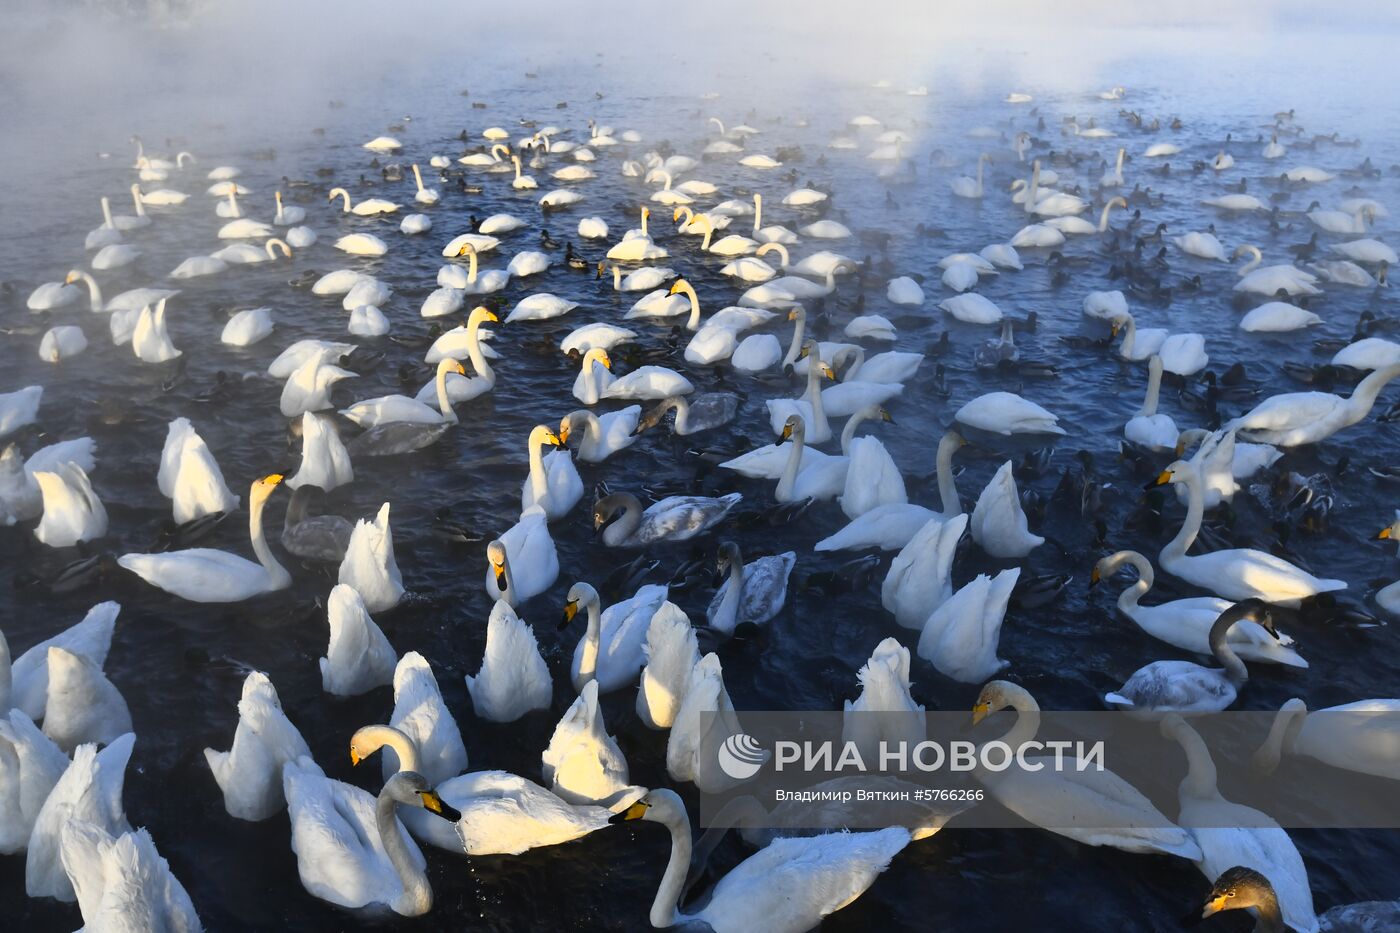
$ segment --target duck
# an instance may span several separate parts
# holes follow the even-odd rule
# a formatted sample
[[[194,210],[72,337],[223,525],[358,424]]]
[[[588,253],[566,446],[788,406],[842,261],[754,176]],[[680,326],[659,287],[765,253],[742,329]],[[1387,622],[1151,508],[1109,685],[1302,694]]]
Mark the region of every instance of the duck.
[[[338,582],[353,586],[361,596],[368,611],[374,613],[386,611],[397,605],[405,592],[400,571],[395,558],[392,532],[390,522],[390,503],[382,503],[373,521],[361,519],[355,523],[338,571]]]
[[[482,664],[477,674],[464,677],[477,716],[493,722],[512,722],[535,710],[549,708],[554,693],[549,671],[541,655],[533,632],[503,597],[495,602],[488,620],[486,640]]]
[[[1167,572],[1229,600],[1256,598],[1281,606],[1296,606],[1304,599],[1320,593],[1346,589],[1348,584],[1343,580],[1319,578],[1270,553],[1248,548],[1223,549],[1201,555],[1188,556],[1186,552],[1199,534],[1204,508],[1200,476],[1195,467],[1186,461],[1176,460],[1160,473],[1152,485],[1180,484],[1188,490],[1188,510],[1179,532],[1160,552],[1159,562]]]
[[[796,562],[796,553],[790,551],[775,555],[760,557],[745,564],[738,543],[725,540],[718,548],[716,562],[717,570],[725,579],[711,599],[706,615],[710,628],[726,635],[733,633],[739,624],[763,625],[780,613],[786,602],[789,579]]]
[[[1028,822],[1087,845],[1110,846],[1129,852],[1173,855],[1194,861],[1201,859],[1201,849],[1186,830],[1169,820],[1142,794],[1110,769],[1090,767],[1031,767],[1038,759],[1031,757],[1028,764],[999,771],[977,770],[976,776],[992,797]],[[975,726],[999,709],[1012,708],[1017,715],[1013,726],[1000,739],[1014,751],[1033,739],[1038,729],[1040,706],[1026,689],[1001,679],[984,684],[973,707],[972,719]]]
[[[711,529],[722,521],[742,499],[742,494],[732,493],[716,498],[697,496],[672,496],[661,499],[644,510],[636,496],[627,492],[616,492],[599,499],[593,506],[593,526],[605,545],[612,547],[642,547],[662,543],[688,540]]]
[[[610,823],[639,820],[662,823],[671,833],[671,854],[649,916],[653,928],[668,928],[679,924],[703,925],[718,933],[739,933],[761,928],[776,933],[800,933],[818,925],[823,917],[845,906],[865,892],[911,838],[907,828],[892,827],[870,832],[829,833],[815,836],[780,838],[733,869],[713,889],[701,910],[683,914],[679,905],[691,859],[691,831],[683,802],[671,789],[654,789],[610,819]]]
[[[434,788],[446,804],[461,814],[455,823],[444,820],[415,818],[412,811],[400,811],[415,838],[458,855],[518,855],[528,850],[572,841],[607,825],[611,811],[601,807],[576,807],[535,783],[506,771],[489,770],[463,773],[443,780]],[[377,751],[387,748],[393,750],[401,771],[414,771],[419,755],[414,739],[393,726],[371,725],[357,730],[351,738],[350,753],[352,764],[357,765]]]
[[[308,756],[284,766],[283,781],[290,817],[293,847],[303,888],[316,897],[349,910],[382,904],[402,916],[422,916],[432,907],[432,893],[423,856],[396,816],[399,807],[414,807],[428,811],[453,824],[462,816],[444,802],[419,773],[401,771],[386,782],[376,798],[357,787],[327,778]]]
[[[947,677],[965,683],[978,683],[1010,665],[996,656],[1000,632],[1006,609],[1020,574],[1020,568],[1009,568],[992,577],[980,574],[953,593],[929,614],[923,624],[917,648],[918,655]]]
[[[1370,372],[1347,398],[1322,392],[1284,393],[1266,399],[1247,413],[1227,423],[1226,428],[1249,440],[1284,447],[1292,447],[1317,443],[1362,420],[1369,414],[1383,388],[1400,375],[1400,363],[1393,363]]]
[[[1222,711],[1234,704],[1240,689],[1248,679],[1248,669],[1227,642],[1227,634],[1237,622],[1247,620],[1261,627],[1273,638],[1278,638],[1269,606],[1256,599],[1246,599],[1232,605],[1221,612],[1213,622],[1207,636],[1209,648],[1221,668],[1210,668],[1188,661],[1158,661],[1139,669],[1117,690],[1104,695],[1105,703],[1111,707],[1136,712],[1191,714]]]
[[[362,695],[376,688],[393,684],[399,661],[391,644],[371,617],[359,592],[349,585],[338,582],[331,590],[326,600],[328,624],[330,632],[326,655],[319,659],[323,690],[332,695],[346,697]]]
[[[1149,560],[1138,551],[1125,550],[1106,556],[1097,562],[1090,575],[1090,587],[1096,586],[1125,566],[1132,566],[1138,573],[1138,580],[1122,591],[1117,600],[1117,609],[1146,634],[1182,650],[1200,655],[1212,655],[1208,634],[1216,622],[1235,603],[1215,596],[1190,597],[1147,606],[1140,605],[1140,600],[1153,586],[1155,575]],[[1231,652],[1246,661],[1302,668],[1308,668],[1308,662],[1297,653],[1292,637],[1275,629],[1273,635],[1247,616],[1243,616],[1225,630],[1226,642]]]
[[[548,530],[548,519],[542,507],[533,506],[522,512],[517,523],[487,546],[488,567],[485,578],[485,589],[492,600],[503,600],[512,606],[517,606],[551,587],[559,575],[559,563],[556,548]]]
[[[565,516],[583,496],[583,484],[562,439],[547,426],[539,425],[532,429],[527,442],[529,457],[529,473],[522,487],[521,500],[522,511],[538,504],[552,521]],[[541,452],[546,444],[558,448],[546,457]]]
[[[1189,770],[1178,786],[1179,821],[1198,843],[1201,854],[1193,860],[1208,879],[1216,879],[1228,869],[1242,863],[1274,879],[1278,885],[1283,914],[1290,926],[1299,931],[1319,930],[1305,865],[1289,835],[1271,818],[1259,810],[1226,800],[1218,790],[1216,768],[1207,746],[1198,733],[1177,714],[1168,714],[1161,722],[1162,735],[1177,742],[1186,754]]]
[[[600,416],[586,409],[579,409],[564,416],[561,420],[558,435],[562,445],[567,445],[570,437],[576,436],[580,439],[576,451],[579,460],[591,463],[598,463],[631,446],[637,439],[642,410],[637,404]]]
[[[1240,864],[1222,871],[1210,889],[1202,910],[1202,917],[1206,918],[1220,912],[1238,909],[1252,909],[1258,918],[1255,928],[1259,933],[1286,933],[1284,915],[1279,896],[1269,878],[1252,868]],[[1317,933],[1369,933],[1400,927],[1400,901],[1367,901],[1333,907],[1317,916]]]

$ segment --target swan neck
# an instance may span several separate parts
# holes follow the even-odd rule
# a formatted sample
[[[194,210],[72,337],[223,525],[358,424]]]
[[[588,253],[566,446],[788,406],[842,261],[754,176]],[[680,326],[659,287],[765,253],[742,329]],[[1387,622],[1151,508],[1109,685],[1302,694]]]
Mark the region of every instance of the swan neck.
[[[753,232],[756,236],[761,229],[762,209],[762,199],[760,195],[755,194],[753,199],[755,208],[753,226]]]
[[[1291,750],[1308,712],[1306,705],[1299,701],[1289,701],[1282,706],[1276,716],[1265,741],[1256,755],[1266,761],[1270,770],[1277,766],[1285,747]]]
[[[91,311],[101,311],[104,304],[101,288],[94,278],[88,273],[84,271],[79,271],[78,276],[84,283],[88,289],[89,294],[90,308]]]
[[[1366,417],[1369,413],[1382,389],[1390,382],[1400,375],[1400,365],[1393,365],[1372,371],[1362,380],[1345,403],[1347,419],[1343,426],[1354,424]]]
[[[1039,160],[1033,162],[1033,169],[1026,200],[1025,209],[1027,213],[1033,213],[1037,200],[1039,186],[1040,168]]]
[[[1184,750],[1188,763],[1188,773],[1181,783],[1179,790],[1180,795],[1203,799],[1218,797],[1217,778],[1217,771],[1206,745],[1197,732],[1183,722],[1179,722],[1174,730],[1174,736]]]
[[[788,501],[792,499],[796,481],[800,470],[805,442],[805,428],[799,425],[792,430],[790,447],[783,474],[775,491],[775,498],[779,501]]]
[[[701,316],[701,312],[697,294],[694,288],[687,282],[681,291],[685,294],[690,304],[690,311],[687,323],[687,330],[694,331],[698,329]],[[706,238],[706,243],[708,243],[709,234],[707,231]]]
[[[357,732],[356,736],[377,744],[362,751],[366,756],[374,751],[387,747],[395,753],[398,763],[398,771],[420,772],[420,754],[416,741],[401,730],[392,726],[374,725],[364,727]]]
[[[1154,571],[1150,563],[1140,555],[1134,554],[1121,561],[1115,563],[1111,569],[1115,570],[1124,563],[1130,563],[1138,572],[1138,579],[1119,594],[1118,605],[1120,611],[1129,616],[1138,608],[1140,600],[1151,588],[1155,581]]]
[[[478,276],[478,257],[474,248],[468,254],[469,265],[468,280],[468,284],[475,284]]]
[[[253,550],[274,588],[280,588],[290,583],[291,577],[285,569],[276,559],[267,543],[263,523],[263,512],[270,490],[258,489],[250,498],[249,533]]]
[[[381,837],[384,851],[402,885],[403,892],[397,900],[396,911],[408,916],[416,916],[427,912],[432,903],[432,892],[426,875],[416,867],[404,836],[404,832],[396,817],[397,802],[382,789],[376,801],[376,825]]]
[[[457,417],[451,405],[447,388],[447,375],[449,366],[452,361],[446,358],[439,366],[435,378],[435,389],[440,413],[444,421],[451,422],[457,422]]]
[[[642,510],[640,502],[633,496],[629,495],[624,499],[622,507],[622,515],[604,530],[604,541],[611,546],[618,546],[629,540],[636,532],[641,525],[642,517]]]
[[[947,432],[939,443],[936,458],[936,472],[944,519],[950,519],[962,514],[962,505],[956,487],[953,472],[953,457],[955,452],[961,445],[960,437],[953,432]]]
[[[784,367],[795,364],[804,342],[806,321],[805,311],[798,309],[792,340],[786,355],[782,362]]]
[[[413,172],[414,174],[418,192],[422,193],[425,189],[421,177],[420,167],[416,164],[413,167]]]
[[[112,217],[110,202],[108,198],[104,196],[100,200],[102,211],[104,218],[104,227],[108,229],[113,229],[114,225]]]
[[[842,455],[849,456],[849,449],[859,425],[868,420],[870,416],[864,408],[850,415],[844,427],[840,439],[840,446]]]
[[[671,407],[675,412],[674,431],[678,434],[685,435],[690,433],[689,419],[690,415],[690,403],[684,396],[675,396],[662,403]]]
[[[622,269],[615,265],[612,268],[614,283],[614,291],[622,291]]]
[[[494,372],[483,352],[481,344],[480,329],[482,323],[481,319],[473,319],[469,321],[467,336],[467,350],[469,358],[478,377],[483,378],[493,385],[495,380]]]
[[[588,681],[596,679],[597,662],[600,651],[601,637],[601,609],[599,600],[595,594],[589,600],[587,606],[587,624],[584,638],[579,671],[574,686],[580,691]]]
[[[1249,679],[1247,668],[1228,643],[1228,632],[1240,618],[1233,610],[1227,610],[1216,619],[1208,634],[1208,643],[1213,655],[1224,669],[1228,678],[1238,687]]]
[[[1149,367],[1149,379],[1144,401],[1140,415],[1150,417],[1156,414],[1158,408],[1161,382],[1163,374],[1163,368],[1159,357],[1154,356]]]
[[[641,228],[642,236],[644,237],[648,236],[648,219],[649,213],[644,207],[641,212]]]
[[[529,477],[536,499],[542,499],[548,494],[548,477],[543,461],[543,446],[548,435],[548,430],[538,427],[532,431],[528,442],[529,468]]]
[[[692,840],[690,827],[682,809],[679,813],[669,814],[665,823],[671,835],[671,852],[667,866],[652,906],[649,919],[655,928],[662,929],[674,926],[683,919],[679,904],[691,860]]]
[[[1177,535],[1163,549],[1161,558],[1164,565],[1169,558],[1173,560],[1184,557],[1187,551],[1198,535],[1204,514],[1204,498],[1199,477],[1193,468],[1181,472],[1181,482],[1185,485],[1188,495],[1188,504],[1187,513]]]

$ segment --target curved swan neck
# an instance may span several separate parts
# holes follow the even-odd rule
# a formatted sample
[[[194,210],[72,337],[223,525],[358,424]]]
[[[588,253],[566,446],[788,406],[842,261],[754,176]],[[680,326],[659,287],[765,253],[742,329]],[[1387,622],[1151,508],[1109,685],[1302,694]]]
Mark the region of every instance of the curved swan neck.
[[[468,252],[469,269],[468,276],[468,284],[474,284],[477,280],[479,268],[477,251],[473,248],[467,246]]]
[[[962,505],[956,488],[952,462],[954,454],[965,442],[956,431],[949,431],[941,438],[936,455],[936,472],[944,519],[955,517],[962,514]]]
[[[537,498],[542,498],[548,493],[548,475],[543,463],[543,447],[549,439],[552,433],[547,427],[540,425],[532,429],[527,442],[529,459],[529,475],[534,493]]]
[[[483,352],[481,344],[480,329],[485,319],[485,315],[480,315],[475,311],[468,320],[467,333],[467,350],[469,358],[478,377],[486,379],[494,386],[495,374]]]
[[[1244,254],[1251,255],[1252,260],[1238,271],[1238,276],[1243,276],[1248,274],[1262,264],[1263,258],[1261,250],[1255,246],[1246,244],[1238,247],[1235,252],[1236,256]]]
[[[1159,400],[1161,382],[1163,374],[1163,364],[1160,356],[1154,355],[1149,362],[1149,379],[1144,402],[1139,414],[1146,417],[1154,416],[1157,411]]]
[[[622,514],[607,527],[604,532],[605,543],[615,546],[629,540],[641,525],[643,509],[639,500],[630,493],[616,493]]]
[[[682,282],[677,285],[678,290],[686,296],[690,305],[690,311],[686,326],[688,331],[694,331],[698,329],[701,317],[700,305],[696,291],[688,282]],[[705,240],[708,242],[708,232]]]
[[[703,222],[704,235],[701,246],[701,251],[705,253],[709,251],[714,230],[713,226],[708,217],[702,217],[693,223]]]
[[[840,448],[843,455],[849,456],[849,448],[855,436],[856,431],[861,424],[874,417],[874,410],[867,408],[858,410],[849,417],[843,429],[840,439]]]
[[[420,754],[416,742],[402,730],[392,726],[376,724],[363,727],[354,734],[351,741],[358,746],[363,741],[365,746],[357,749],[362,759],[385,747],[391,748],[397,758],[399,771],[420,772]]]
[[[672,396],[663,401],[663,406],[668,407],[675,411],[674,431],[678,434],[685,435],[690,433],[689,419],[690,413],[690,403],[684,396]]]
[[[1247,668],[1228,644],[1228,632],[1243,616],[1232,608],[1222,613],[1213,624],[1208,634],[1208,643],[1212,653],[1224,669],[1229,679],[1237,686],[1246,682],[1249,678]]]
[[[1130,313],[1121,318],[1124,335],[1123,341],[1120,345],[1120,355],[1125,358],[1131,358],[1135,344],[1136,327],[1135,320]]]
[[[329,193],[329,197],[333,200],[336,196],[340,196],[343,200],[343,213],[352,212],[351,199],[347,190],[342,188],[335,188]]]
[[[1256,754],[1256,761],[1262,760],[1265,770],[1270,771],[1276,768],[1286,747],[1290,750],[1305,720],[1308,710],[1303,700],[1294,698],[1287,701],[1280,708],[1264,743]]]
[[[796,418],[793,424],[788,456],[782,476],[775,490],[775,498],[779,501],[787,501],[791,499],[800,470],[805,442],[805,426],[800,418]]]
[[[1204,514],[1204,498],[1199,476],[1196,470],[1188,464],[1179,464],[1172,468],[1174,473],[1179,473],[1182,484],[1186,487],[1188,495],[1188,504],[1187,513],[1178,534],[1162,549],[1162,560],[1184,557],[1187,551],[1198,535]]]
[[[596,679],[597,662],[601,645],[601,606],[598,594],[590,588],[586,595],[587,624],[584,638],[579,671],[576,679],[575,688],[580,690],[588,681]]]
[[[88,272],[76,270],[71,274],[86,285],[89,294],[90,310],[95,312],[103,310],[104,302],[100,286]]]
[[[679,900],[682,894],[692,855],[692,838],[690,826],[683,807],[677,799],[675,807],[667,807],[661,820],[671,833],[671,851],[667,866],[653,903],[649,917],[653,926],[658,929],[668,928],[682,921],[684,917],[679,908]]]
[[[284,258],[290,258],[292,254],[290,246],[283,240],[279,238],[269,238],[264,245],[265,250],[269,258],[275,260],[276,258],[276,252],[280,249]]]
[[[1197,732],[1178,717],[1174,715],[1165,722],[1169,733],[1182,747],[1188,762],[1188,773],[1180,784],[1179,793],[1200,799],[1210,799],[1218,796],[1216,768],[1206,745]]]
[[[1120,593],[1117,603],[1119,610],[1131,617],[1133,611],[1137,609],[1141,598],[1151,589],[1155,581],[1154,571],[1149,561],[1142,555],[1135,552],[1120,552],[1109,559],[1108,570],[1110,575],[1126,563],[1132,566],[1138,571],[1138,579]]]
[[[1100,221],[1098,225],[1098,231],[1102,233],[1107,231],[1109,224],[1109,218],[1111,210],[1115,207],[1119,205],[1119,199],[1115,198],[1106,203],[1101,213]]]
[[[1013,749],[1018,749],[1035,738],[1040,724],[1041,712],[1037,702],[1029,692],[1018,686],[1008,684],[1003,687],[1004,698],[1017,713],[1017,717],[1013,725],[1002,737],[1001,741]]]
[[[805,309],[799,307],[794,310],[795,322],[793,337],[782,363],[784,367],[795,364],[804,342],[806,321]]]
[[[249,532],[253,550],[269,579],[277,589],[291,582],[290,574],[275,558],[266,540],[263,524],[264,507],[273,487],[264,486],[260,481],[255,483],[249,497],[250,508],[249,519]]]
[[[416,866],[404,837],[404,832],[396,817],[397,802],[387,792],[387,784],[376,800],[376,826],[381,838],[385,853],[404,889],[393,908],[398,912],[407,916],[416,916],[427,912],[432,903],[432,892],[426,875]]]
[[[447,373],[455,361],[450,358],[446,358],[439,363],[435,378],[435,386],[439,410],[444,421],[454,422],[458,420],[456,414],[451,405],[446,384]]]
[[[1382,389],[1390,382],[1400,375],[1400,363],[1375,370],[1362,379],[1345,403],[1347,414],[1346,425],[1354,424],[1364,418],[1369,413]]]

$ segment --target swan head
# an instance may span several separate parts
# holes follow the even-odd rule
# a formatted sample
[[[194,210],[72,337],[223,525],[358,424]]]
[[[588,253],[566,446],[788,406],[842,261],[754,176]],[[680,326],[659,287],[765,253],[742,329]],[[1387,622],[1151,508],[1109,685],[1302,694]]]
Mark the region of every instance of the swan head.
[[[71,270],[65,277],[64,284],[73,284],[81,280],[82,272],[78,270]]]
[[[785,422],[781,434],[781,439],[785,441],[792,439],[795,436],[800,438],[805,435],[805,424],[800,415],[794,414],[788,417]]]
[[[250,498],[265,499],[280,485],[284,482],[286,477],[284,473],[270,473],[253,481]]]
[[[456,256],[459,257],[468,257],[476,254],[476,249],[472,244],[468,243],[461,246]]]
[[[664,823],[687,819],[683,801],[675,792],[665,788],[660,788],[648,792],[624,809],[616,813],[607,821],[611,824],[617,824],[639,820]]]
[[[719,546],[716,557],[716,565],[718,572],[722,573],[734,566],[742,566],[742,556],[738,544],[732,541],[724,541]]]
[[[976,726],[993,713],[1009,707],[1015,708],[1018,704],[1034,706],[1034,702],[1023,688],[1006,681],[995,680],[987,683],[980,691],[977,700],[971,710],[972,716],[971,725]]]
[[[673,295],[685,292],[688,290],[693,290],[692,286],[683,277],[675,281],[670,288],[668,294]]]
[[[639,508],[640,504],[636,498],[628,493],[612,493],[597,500],[593,507],[593,521],[595,534],[601,534],[607,527],[620,518],[631,508]]]
[[[1148,489],[1169,484],[1186,482],[1189,474],[1195,476],[1195,468],[1188,462],[1181,460],[1177,460],[1160,472],[1156,478],[1144,487]]]
[[[605,349],[599,347],[591,349],[585,357],[585,372],[589,369],[592,363],[596,362],[600,364],[611,372],[611,361],[609,356]]]
[[[1224,871],[1215,882],[1206,898],[1202,911],[1203,919],[1225,910],[1244,909],[1261,906],[1269,902],[1277,902],[1276,893],[1268,879],[1256,870],[1242,866],[1235,866]]]
[[[1280,636],[1275,626],[1272,605],[1260,599],[1254,598],[1250,598],[1239,601],[1225,610],[1217,619],[1228,618],[1231,624],[1237,621],[1246,620],[1254,622],[1264,628],[1276,641],[1280,640]]]
[[[581,606],[586,607],[599,603],[599,597],[596,591],[590,584],[583,582],[577,582],[572,586],[567,595],[562,614],[562,619],[558,627],[561,630],[565,629],[575,618]]]
[[[507,558],[505,546],[498,538],[488,544],[486,553],[489,563],[494,574],[498,590],[504,593],[507,588],[506,565]]]
[[[479,306],[473,310],[469,316],[467,323],[469,327],[472,323],[499,323],[499,317],[495,312],[484,306]]]
[[[437,815],[454,824],[462,819],[461,813],[447,804],[443,800],[422,775],[411,771],[400,771],[391,777],[384,785],[381,794],[401,804],[421,808]]]

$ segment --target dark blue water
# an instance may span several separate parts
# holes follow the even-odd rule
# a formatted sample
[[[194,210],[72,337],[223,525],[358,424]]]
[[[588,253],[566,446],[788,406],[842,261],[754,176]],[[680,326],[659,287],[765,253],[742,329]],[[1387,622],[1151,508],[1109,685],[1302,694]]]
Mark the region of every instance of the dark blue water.
[[[87,434],[100,446],[93,484],[110,512],[111,530],[89,552],[147,551],[170,513],[154,482],[168,420],[190,416],[240,496],[253,477],[295,464],[300,449],[276,407],[281,386],[264,375],[269,360],[297,338],[347,339],[341,304],[288,286],[290,277],[348,267],[373,273],[396,290],[385,308],[396,338],[358,341],[384,358],[336,390],[336,403],[417,388],[430,374],[420,361],[432,338],[417,308],[432,289],[442,243],[469,229],[468,218],[507,210],[530,220],[482,264],[502,269],[515,251],[537,248],[541,228],[598,260],[606,247],[577,242],[577,219],[601,214],[618,238],[652,189],[620,175],[621,161],[663,144],[695,156],[712,136],[711,114],[760,127],[749,152],[799,146],[801,155],[773,173],[740,168],[731,156],[705,161],[690,175],[720,185],[719,199],[763,192],[766,222],[798,226],[815,216],[780,208],[780,195],[802,184],[832,191],[831,210],[859,239],[797,249],[831,248],[927,280],[923,309],[890,308],[881,271],[844,281],[824,306],[833,340],[858,305],[897,321],[900,349],[931,352],[946,330],[952,349],[929,359],[891,407],[899,425],[880,430],[918,502],[936,506],[933,449],[959,405],[988,390],[1019,391],[1058,414],[1067,429],[1044,472],[1019,484],[1048,502],[1032,527],[1050,540],[1023,562],[1023,574],[1074,574],[1075,580],[1052,605],[1008,613],[998,653],[1045,708],[1088,709],[1142,663],[1173,655],[1113,613],[1117,585],[1086,591],[1089,569],[1103,553],[1129,546],[1155,557],[1185,510],[1169,505],[1161,528],[1129,527],[1146,475],[1116,455],[1122,424],[1140,406],[1145,372],[1104,348],[1070,346],[1062,336],[1104,336],[1079,311],[1087,291],[1117,287],[1102,237],[1071,238],[1069,280],[1057,283],[1039,251],[1023,251],[1026,270],[986,279],[978,290],[1017,318],[1037,311],[1039,329],[1017,335],[1023,354],[1059,366],[1055,380],[977,371],[972,356],[993,330],[956,323],[937,311],[939,257],[1007,240],[1025,221],[1005,190],[1024,171],[1006,145],[968,139],[969,128],[1028,129],[1045,142],[1036,154],[1074,153],[1079,166],[1054,165],[1088,193],[1120,144],[1137,156],[1125,173],[1161,199],[1142,208],[1141,233],[1164,221],[1176,234],[1214,222],[1227,246],[1255,242],[1274,263],[1311,234],[1306,219],[1217,216],[1197,204],[1243,176],[1262,198],[1281,165],[1315,164],[1336,172],[1371,157],[1384,176],[1289,190],[1284,211],[1340,201],[1354,187],[1398,207],[1394,149],[1384,137],[1351,149],[1325,143],[1266,164],[1255,139],[1291,101],[1254,80],[1246,93],[1211,96],[1233,73],[1191,77],[1184,92],[1166,67],[1125,63],[1102,85],[1129,84],[1130,99],[1114,103],[1027,83],[1039,115],[999,103],[1006,86],[955,93],[955,74],[929,99],[846,84],[782,103],[748,92],[740,76],[717,79],[718,101],[541,65],[536,79],[497,75],[456,83],[441,76],[264,129],[200,122],[144,130],[152,150],[192,149],[200,165],[163,183],[193,196],[129,239],[146,254],[134,266],[101,277],[106,294],[157,282],[183,258],[222,246],[202,172],[219,163],[242,166],[249,215],[270,220],[275,187],[304,207],[321,240],[289,262],[264,263],[185,283],[167,314],[180,365],[146,366],[106,339],[106,319],[72,308],[39,318],[22,306],[31,287],[83,264],[82,234],[99,222],[98,196],[128,213],[132,150],[118,131],[100,138],[101,160],[84,141],[31,167],[47,184],[9,182],[0,277],[16,286],[3,310],[4,390],[44,383],[41,432],[21,435],[21,447]],[[310,897],[298,882],[285,814],[255,825],[229,819],[200,751],[230,744],[243,674],[266,670],[326,773],[377,791],[379,772],[349,767],[347,739],[359,725],[388,720],[393,700],[387,688],[348,701],[323,694],[316,660],[326,649],[325,599],[335,570],[292,563],[293,588],[234,606],[191,606],[116,570],[77,593],[54,594],[41,582],[80,554],[42,548],[25,527],[0,531],[0,616],[15,656],[108,598],[124,605],[106,670],[130,703],[138,738],[124,797],[129,819],[148,828],[210,928],[342,929],[364,923],[410,929],[642,929],[668,847],[661,827],[610,829],[573,844],[502,859],[428,854],[436,908],[420,921],[350,915]],[[482,588],[485,543],[449,543],[431,529],[440,509],[489,540],[516,520],[528,430],[579,407],[569,393],[576,367],[557,352],[558,338],[585,321],[618,319],[633,300],[565,264],[556,250],[552,269],[506,288],[507,303],[543,290],[580,302],[565,318],[496,328],[496,390],[459,410],[463,425],[415,456],[356,463],[356,482],[329,495],[323,509],[358,517],[391,500],[397,556],[410,596],[377,620],[399,653],[416,649],[430,660],[477,769],[504,768],[538,780],[539,755],[572,696],[566,671],[578,633],[554,631],[563,595],[574,580],[598,581],[629,556],[596,547],[585,506],[551,526],[563,569],[556,586],[523,607],[556,678],[554,708],[502,727],[476,718],[461,678],[479,667],[490,603]],[[1044,832],[948,831],[905,850],[865,897],[825,922],[824,929],[1171,929],[1201,901],[1205,882],[1189,863],[1084,847]],[[851,558],[812,554],[811,545],[846,522],[835,502],[816,505],[794,524],[729,529],[751,554],[795,549],[800,555],[787,608],[766,631],[721,648],[728,690],[738,709],[836,709],[858,693],[854,674],[883,637],[915,640],[880,609],[877,585],[832,596],[805,583]],[[602,151],[580,206],[542,216],[536,203],[561,159],[533,172],[542,189],[515,193],[507,175],[473,173],[480,195],[424,174],[442,193],[428,236],[401,236],[397,219],[356,219],[324,201],[333,184],[411,205],[413,182],[385,183],[360,145],[406,114],[403,165],[462,152],[456,134],[529,117],[586,139],[586,118],[642,133],[643,143]],[[1133,301],[1139,325],[1204,332],[1214,371],[1241,361],[1263,395],[1298,389],[1279,364],[1326,362],[1314,340],[1349,336],[1362,310],[1393,314],[1390,294],[1332,286],[1313,305],[1325,325],[1281,338],[1240,333],[1230,290],[1236,271],[1168,251],[1168,282],[1200,274],[1201,290],[1156,304]],[[1394,494],[1364,469],[1396,463],[1396,430],[1369,420],[1316,447],[1289,453],[1274,469],[1311,474],[1350,457],[1326,531],[1292,533],[1288,545],[1316,574],[1348,579],[1352,601],[1398,573],[1394,554],[1370,540],[1391,518]],[[764,398],[799,394],[802,385],[689,368],[674,359],[701,391],[723,387],[745,399],[734,425],[682,444],[657,431],[604,465],[579,465],[586,483],[660,494],[741,491],[754,509],[771,502],[771,485],[704,470],[688,446],[740,451],[770,441]],[[1264,710],[1299,695],[1316,707],[1394,693],[1400,666],[1392,629],[1347,630],[1291,625],[1310,670],[1257,668],[1239,707]],[[1391,833],[1296,832],[1319,907],[1400,893],[1400,844]],[[631,690],[605,697],[605,714],[640,784],[665,785],[664,736],[637,723]],[[739,290],[655,209],[651,229],[710,310],[734,302]],[[870,130],[856,152],[826,149],[864,111],[913,138],[899,183],[876,181]],[[22,858],[0,858],[0,890],[16,929],[73,929],[77,908],[24,897]],[[1105,492],[1104,533],[1053,490],[1079,450],[1089,450]],[[961,454],[960,492],[970,502],[1000,464],[1039,445],[994,440]],[[229,309],[272,306],[277,331],[244,351],[217,342]],[[913,696],[930,709],[967,709],[977,693],[915,660]],[[44,328],[79,323],[92,341],[87,354],[56,367],[36,359]],[[1337,106],[1298,115],[1310,133],[1369,129],[1364,102],[1339,93]],[[952,199],[946,185],[991,144],[998,153],[981,204]],[[1274,539],[1265,512],[1245,494],[1236,497],[1234,539],[1243,546]],[[391,245],[382,259],[344,257],[331,244],[351,231],[374,231]],[[1118,140],[1062,138],[1059,119],[1072,113],[1118,131]],[[200,544],[248,552],[242,512]],[[1166,176],[1151,174],[1142,150],[1165,139],[1183,147]],[[1214,156],[1230,132],[1237,166],[1221,178],[1190,166]],[[659,579],[714,541],[658,548]],[[1137,132],[1118,109],[1183,121],[1180,131]],[[975,550],[958,559],[957,583],[1000,566]],[[704,586],[672,597],[699,621],[711,594]],[[1161,404],[1183,427],[1198,420],[1169,387]],[[715,877],[748,853],[733,840],[718,851]],[[662,348],[667,329],[642,325],[642,348]],[[1152,600],[1189,592],[1161,577]],[[935,363],[946,366],[947,395],[935,387]],[[271,528],[280,527],[281,492],[268,510]],[[947,170],[928,157],[936,149],[960,164]],[[1249,406],[1222,401],[1224,417]]]

